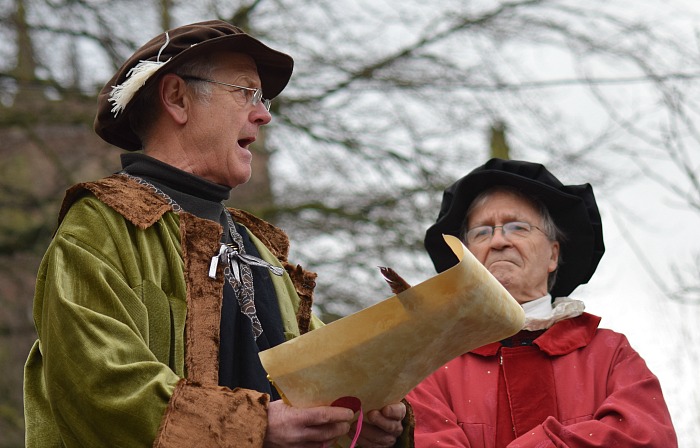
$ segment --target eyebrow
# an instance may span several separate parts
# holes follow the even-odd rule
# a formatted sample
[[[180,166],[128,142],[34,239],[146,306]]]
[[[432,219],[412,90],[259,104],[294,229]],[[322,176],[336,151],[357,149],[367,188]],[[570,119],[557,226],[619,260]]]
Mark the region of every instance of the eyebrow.
[[[489,225],[485,223],[494,223],[497,219],[504,223],[516,221],[528,221],[530,220],[518,215],[509,212],[508,214],[500,215],[496,217],[492,216],[478,222],[474,221],[472,227],[476,225]],[[472,221],[470,217],[469,221]]]
[[[233,78],[236,80],[229,83],[233,84],[237,84],[252,88],[262,88],[261,80],[257,80],[252,75],[246,74],[240,74]]]

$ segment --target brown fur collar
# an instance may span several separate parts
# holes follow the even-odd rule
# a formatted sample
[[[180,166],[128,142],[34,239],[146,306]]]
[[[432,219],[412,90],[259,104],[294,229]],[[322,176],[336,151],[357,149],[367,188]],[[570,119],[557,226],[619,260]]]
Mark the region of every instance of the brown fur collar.
[[[59,215],[59,223],[62,221],[72,204],[89,191],[101,201],[116,211],[137,227],[143,229],[148,228],[160,219],[163,214],[172,209],[164,198],[153,193],[148,187],[130,180],[124,176],[116,174],[95,182],[80,183],[67,190]]]
[[[115,174],[97,181],[78,184],[67,190],[59,215],[59,223],[62,221],[72,204],[89,192],[93,194],[101,201],[113,209],[138,228],[145,229],[157,222],[171,208],[166,199],[156,194],[148,187],[140,184],[122,175]],[[297,314],[297,320],[301,334],[306,333],[309,329],[316,273],[304,270],[301,266],[288,263],[289,239],[284,231],[265,221],[243,210],[229,208],[234,220],[243,225],[263,243],[283,265],[290,276],[301,301]]]
[[[101,201],[116,211],[137,227],[144,229],[149,227],[159,220],[163,214],[172,209],[165,198],[153,193],[150,188],[133,181],[124,176],[116,174],[94,182],[79,183],[67,190],[59,215],[59,224],[62,220],[72,204],[89,191]],[[248,228],[254,235],[262,241],[281,262],[286,262],[289,250],[289,239],[285,232],[271,224],[243,210],[229,208],[234,220]]]

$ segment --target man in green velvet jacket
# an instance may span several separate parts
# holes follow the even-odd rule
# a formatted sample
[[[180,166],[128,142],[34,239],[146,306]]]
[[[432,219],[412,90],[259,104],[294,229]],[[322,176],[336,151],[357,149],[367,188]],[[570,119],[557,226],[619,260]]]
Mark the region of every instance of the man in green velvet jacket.
[[[247,213],[223,206],[232,188],[249,181],[251,173],[251,146],[263,125],[270,123],[269,101],[284,89],[292,73],[293,59],[270,48],[224,21],[209,21],[176,28],[153,38],[128,59],[100,93],[94,129],[104,140],[134,153],[122,155],[122,171],[99,181],[76,185],[68,191],[59,216],[60,226],[42,262],[37,282],[34,315],[38,337],[25,366],[25,413],[27,446],[135,447],[140,446],[177,447],[327,447],[350,430],[353,412],[341,407],[292,408],[283,402],[270,384],[256,354],[323,324],[310,313],[315,274],[287,262],[289,240],[281,230]],[[364,448],[408,444],[405,404],[397,403],[369,412],[359,440]]]

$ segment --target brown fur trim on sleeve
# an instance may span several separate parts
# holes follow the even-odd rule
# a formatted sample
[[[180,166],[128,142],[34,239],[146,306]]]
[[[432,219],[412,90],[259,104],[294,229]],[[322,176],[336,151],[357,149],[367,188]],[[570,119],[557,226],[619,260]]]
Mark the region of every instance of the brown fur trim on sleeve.
[[[269,396],[260,392],[239,388],[232,390],[219,386],[204,386],[182,379],[177,385],[166,410],[153,446],[159,448],[209,447],[224,448],[258,448],[262,447],[267,429],[267,409],[269,402]]]
[[[138,227],[142,229],[148,228],[160,219],[162,215],[171,210],[171,207],[164,198],[153,193],[149,188],[121,175],[116,174],[97,181],[78,184],[67,190],[59,215],[58,223],[62,221],[72,204],[89,191],[104,203]]]
[[[403,431],[395,443],[394,448],[415,448],[414,440],[415,420],[415,416],[411,405],[405,398],[402,401],[406,407],[406,415],[402,421]]]
[[[296,316],[298,327],[301,335],[307,333],[309,330],[311,318],[311,309],[313,301],[313,290],[316,284],[315,280],[317,276],[316,273],[304,270],[299,264],[295,267],[285,262],[285,267],[293,283],[300,298],[300,302]]]

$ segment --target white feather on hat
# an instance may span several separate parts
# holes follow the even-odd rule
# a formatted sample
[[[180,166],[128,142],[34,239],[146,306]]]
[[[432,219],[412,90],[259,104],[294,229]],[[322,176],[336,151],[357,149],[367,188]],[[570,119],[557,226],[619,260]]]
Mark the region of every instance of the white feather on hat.
[[[127,72],[125,81],[121,85],[113,86],[108,100],[113,106],[110,111],[117,117],[120,111],[124,110],[127,105],[133,98],[139,89],[144,86],[147,80],[161,67],[171,59],[164,61],[160,61],[160,56],[163,50],[166,48],[170,41],[167,31],[165,35],[166,40],[163,46],[159,50],[156,61],[148,61],[142,60]]]

